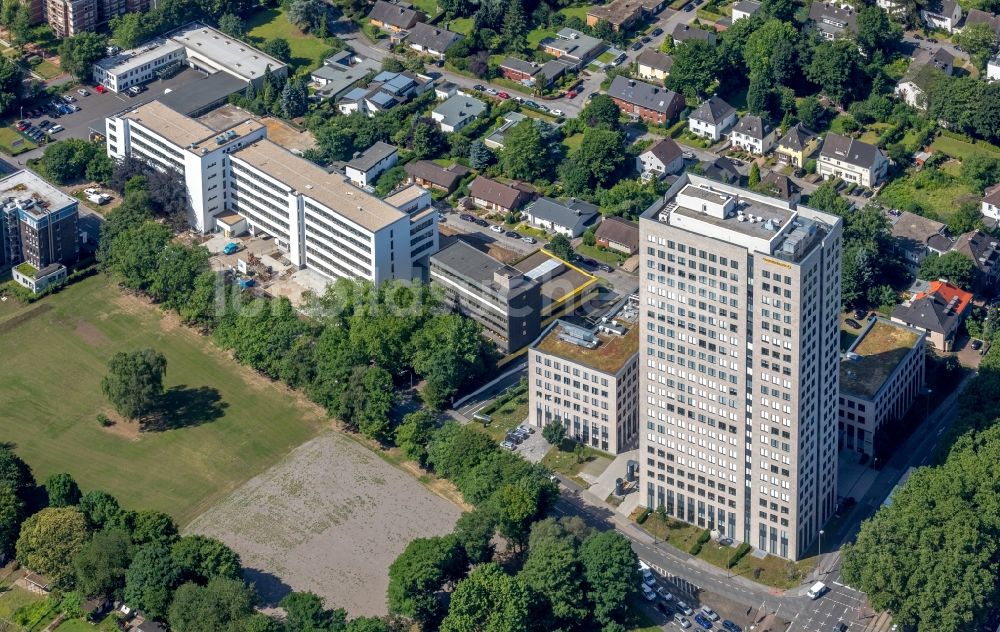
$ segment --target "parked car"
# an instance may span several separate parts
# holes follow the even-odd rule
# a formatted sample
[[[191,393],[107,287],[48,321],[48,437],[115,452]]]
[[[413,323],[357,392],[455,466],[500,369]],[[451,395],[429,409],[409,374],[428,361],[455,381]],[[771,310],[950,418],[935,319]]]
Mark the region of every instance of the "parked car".
[[[683,601],[678,601],[675,606],[680,612],[687,616],[691,616],[693,613],[692,609]]]
[[[538,104],[537,106],[536,104],[536,109],[543,112],[549,112],[549,108],[546,106],[542,104]]]
[[[65,129],[62,125],[56,124],[49,128],[48,127],[47,133],[52,134],[60,132],[64,130]]]
[[[643,597],[648,601],[655,601],[656,597],[654,592],[647,587],[643,586]]]
[[[652,37],[656,37],[660,35],[664,32],[662,28],[658,27],[655,27],[651,32]]]
[[[711,608],[707,605],[703,605],[700,612],[711,621],[716,621],[720,619],[720,616]]]
[[[520,239],[520,234],[514,231],[507,231],[505,234],[506,237],[516,239]]]
[[[661,601],[657,601],[655,606],[661,613],[669,617],[671,615],[672,611],[670,607]]]
[[[23,122],[19,122],[16,126],[17,130],[22,132],[26,130],[27,129],[29,125],[28,124]]]
[[[533,434],[535,433],[535,429],[531,426],[526,425],[522,424],[523,425],[518,426],[518,429],[528,433],[529,434]]]
[[[643,44],[641,41],[637,41],[631,46],[631,50],[636,51],[640,50],[643,46]]]
[[[649,44],[647,43],[651,42],[651,37],[647,36],[643,36],[640,41],[644,44]]]
[[[566,93],[567,98],[572,99],[576,97],[578,93],[575,91],[570,91]]]
[[[487,227],[491,224],[485,220],[480,218],[475,218],[474,221],[478,226],[483,227]]]
[[[674,615],[674,622],[683,629],[691,628],[691,624],[689,620],[680,614],[679,613]]]
[[[77,90],[77,94],[81,96],[86,97],[90,95],[90,92],[83,88],[81,88]]]
[[[683,10],[686,12],[690,12],[694,10],[694,6],[691,4],[686,4]]]
[[[475,217],[469,214],[461,214],[459,218],[465,221],[471,222],[475,222]]]
[[[500,445],[502,448],[513,451],[516,450],[516,445],[508,441],[503,441]]]
[[[539,107],[537,103],[531,100],[524,101],[524,105],[528,107],[537,109]]]
[[[484,86],[480,84],[477,84],[473,86],[473,90],[481,92],[485,90],[485,86]]]
[[[492,225],[488,228],[493,232],[498,233],[503,233],[504,231],[502,227],[498,225]]]
[[[974,350],[978,350],[982,348],[983,344],[984,343],[980,340],[973,340],[971,344],[971,348]]]
[[[860,321],[865,319],[867,315],[867,312],[863,310],[859,309],[856,309],[853,314],[854,318]]]
[[[498,95],[497,93],[498,98],[503,99],[505,100],[510,98],[509,94],[505,92],[498,92]]]
[[[861,326],[859,322],[851,318],[849,318],[845,320],[846,324],[851,327],[857,329],[861,328]]]
[[[712,627],[712,622],[703,615],[699,613],[694,615],[694,619],[696,623],[706,630],[711,630],[713,626]]]
[[[742,628],[731,620],[724,620],[722,623],[723,628],[728,632],[743,632]]]
[[[68,103],[72,103],[76,101],[76,98],[69,94],[67,94],[62,96],[63,100]]]
[[[535,238],[528,236],[523,236],[525,237],[521,237],[521,240],[526,243],[531,244],[537,243],[536,242]]]
[[[496,89],[489,87],[488,86],[485,90],[486,93],[492,95],[498,95],[498,91]]]
[[[664,601],[669,602],[673,600],[673,595],[663,587],[660,587],[658,590],[659,595]]]
[[[598,267],[599,270],[603,272],[608,273],[612,272],[612,267],[606,264],[600,264]]]

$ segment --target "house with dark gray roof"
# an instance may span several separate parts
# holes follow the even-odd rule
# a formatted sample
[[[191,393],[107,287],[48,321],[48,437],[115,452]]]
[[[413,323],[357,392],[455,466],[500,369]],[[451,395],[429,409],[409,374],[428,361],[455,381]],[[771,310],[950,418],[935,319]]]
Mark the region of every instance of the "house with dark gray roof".
[[[925,332],[930,343],[940,351],[949,352],[952,348],[961,324],[969,311],[973,295],[945,281],[936,280],[931,282],[928,291],[918,293],[910,300],[894,308],[891,314],[892,321],[909,325]]]
[[[738,20],[751,17],[759,11],[762,3],[751,0],[740,0],[733,5],[732,10],[732,21],[734,22]]]
[[[422,22],[413,26],[405,37],[404,42],[412,49],[418,52],[436,57],[440,59],[444,57],[446,50],[462,39],[462,35],[445,29]]]
[[[845,37],[857,32],[857,13],[852,7],[843,7],[837,4],[821,0],[816,0],[811,4],[809,17],[814,29],[823,39],[830,40]]]
[[[351,160],[346,163],[345,173],[350,181],[357,186],[364,187],[372,185],[382,173],[395,165],[398,161],[398,150],[395,146],[379,141],[374,144],[363,152],[357,153]]]
[[[776,142],[777,130],[759,116],[748,114],[741,118],[730,134],[730,138],[733,148],[751,153],[755,155],[763,155],[770,151]]]
[[[920,15],[927,26],[931,29],[939,29],[951,33],[955,31],[963,15],[962,8],[956,0],[932,0],[920,9]]]
[[[324,64],[310,73],[310,81],[316,89],[316,95],[324,99],[339,99],[365,79],[370,74],[380,72],[380,63],[372,59],[356,57],[348,53],[347,57],[338,55],[324,60]]]
[[[404,169],[413,182],[427,188],[434,189],[448,193],[452,192],[458,185],[462,178],[472,172],[468,168],[456,163],[444,168],[430,160],[418,160],[405,164]]]
[[[734,162],[729,158],[722,156],[709,163],[701,163],[700,168],[704,176],[713,180],[728,184],[740,184],[742,176]]]
[[[555,38],[547,38],[541,41],[539,45],[545,52],[568,64],[575,69],[583,67],[606,50],[607,44],[599,39],[570,28],[562,28],[557,34]]]
[[[776,171],[771,171],[761,180],[761,188],[766,192],[787,202],[798,203],[801,198],[801,188],[789,177]]]
[[[707,42],[713,45],[716,43],[716,35],[714,31],[708,31],[689,24],[683,24],[677,23],[674,27],[670,34],[675,46],[687,41],[702,41]]]
[[[895,239],[896,249],[905,261],[911,272],[916,274],[923,260],[931,253],[942,254],[952,248],[952,241],[947,235],[947,227],[944,223],[909,212],[903,212],[898,215],[889,215],[891,226],[890,233]]]
[[[888,159],[882,150],[871,144],[830,132],[824,140],[817,163],[817,172],[825,178],[840,178],[846,181],[868,187],[875,187],[885,178],[889,164]]]
[[[674,91],[623,76],[618,74],[613,80],[607,92],[608,96],[616,103],[623,113],[640,119],[644,121],[659,124],[665,124],[672,120],[685,106],[684,98]]]
[[[952,249],[962,253],[972,259],[974,266],[974,281],[973,288],[977,294],[989,297],[995,296],[1000,288],[1000,242],[996,237],[975,229],[958,237]]]
[[[571,198],[565,202],[560,202],[552,198],[542,197],[531,203],[524,211],[525,219],[532,225],[550,232],[562,234],[572,239],[579,236],[591,225],[599,220],[599,210],[597,206],[584,201]]]
[[[481,100],[461,94],[456,94],[434,108],[431,114],[432,119],[436,121],[444,132],[449,133],[461,130],[473,121],[486,110],[486,104]]]
[[[807,128],[803,124],[799,123],[789,128],[785,135],[777,143],[775,151],[780,161],[801,168],[805,167],[805,162],[816,150],[819,144],[819,136]]]
[[[982,23],[986,24],[1000,37],[1000,16],[978,9],[970,9],[966,17],[964,26],[968,26],[973,24]]]
[[[426,20],[426,15],[404,2],[389,2],[385,0],[377,0],[368,16],[372,26],[395,33],[412,28],[419,22]]]
[[[700,104],[689,116],[688,128],[695,135],[709,138],[714,141],[718,141],[726,131],[735,125],[737,118],[737,112],[732,106],[717,96],[712,96]]]
[[[639,78],[647,80],[658,80],[662,82],[668,77],[673,64],[673,58],[668,55],[651,48],[646,48],[636,57],[637,71]]]

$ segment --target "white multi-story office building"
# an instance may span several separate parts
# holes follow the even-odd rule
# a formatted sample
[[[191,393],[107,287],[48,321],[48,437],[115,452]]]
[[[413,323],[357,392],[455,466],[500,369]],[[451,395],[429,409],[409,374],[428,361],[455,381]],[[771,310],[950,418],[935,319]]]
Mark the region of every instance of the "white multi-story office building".
[[[185,181],[191,205],[189,220],[192,228],[203,233],[217,230],[217,217],[234,211],[246,220],[252,234],[270,234],[295,266],[311,268],[326,276],[370,279],[377,283],[387,279],[412,279],[415,264],[438,249],[437,213],[430,205],[430,195],[407,195],[405,190],[384,201],[353,187],[342,175],[332,174],[266,139],[266,127],[252,117],[226,130],[216,131],[155,101],[123,114],[107,119],[107,148],[112,158],[135,157],[161,168],[179,172]]]
[[[640,451],[643,503],[653,509],[663,504],[668,514],[791,560],[802,556],[833,512],[836,504],[840,278],[842,225],[840,218],[687,173],[640,218]]]

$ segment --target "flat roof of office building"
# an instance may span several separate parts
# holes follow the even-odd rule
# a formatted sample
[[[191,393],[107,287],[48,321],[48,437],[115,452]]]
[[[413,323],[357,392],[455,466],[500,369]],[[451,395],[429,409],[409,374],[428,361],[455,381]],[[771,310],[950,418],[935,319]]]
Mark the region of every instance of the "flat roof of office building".
[[[210,148],[218,144],[215,140],[227,131],[231,131],[240,136],[261,128],[263,124],[249,117],[224,130],[216,130],[171,108],[159,101],[152,101],[122,115],[123,117],[135,121],[178,146],[195,150]]]
[[[225,72],[217,72],[177,88],[159,98],[162,104],[186,116],[195,116],[213,105],[246,88],[248,84],[241,79]]]
[[[0,179],[0,198],[12,197],[19,201],[30,198],[41,204],[42,208],[47,212],[56,211],[77,203],[77,200],[64,193],[34,172],[26,169],[22,169]],[[38,216],[41,214],[33,212],[36,208],[25,211]]]
[[[639,344],[638,327],[633,324],[621,323],[628,328],[624,334],[607,333],[588,330],[557,319],[532,348],[540,352],[592,368],[603,373],[614,375],[638,352]],[[587,338],[597,345],[592,347],[570,341],[577,338],[579,333],[590,334]]]
[[[877,393],[918,341],[920,333],[911,327],[878,317],[869,327],[852,345],[841,361],[840,370],[841,390],[847,394],[866,398],[871,397]]]
[[[279,68],[286,68],[285,63],[264,53],[243,41],[228,36],[221,32],[202,23],[196,22],[181,27],[167,35],[168,38],[209,59],[233,74],[255,80],[264,76],[266,68],[270,66],[272,72],[277,72]]]
[[[505,288],[495,281],[494,273],[506,270],[509,275],[514,276],[522,273],[518,270],[481,251],[463,240],[459,239],[430,256],[430,260],[435,264],[444,267],[476,284],[489,288],[501,296],[505,296],[509,300],[516,296],[525,290],[536,285],[533,281],[527,278],[509,288]]]
[[[269,140],[263,139],[236,151],[232,155],[290,187],[299,193],[318,202],[371,232],[375,232],[405,217],[404,213],[375,197],[360,190],[348,183],[344,177],[337,174],[330,174],[315,164],[294,154]]]
[[[183,45],[161,37],[129,50],[122,51],[115,55],[97,61],[95,65],[111,73],[116,75],[159,59],[174,51],[185,49]]]
[[[544,300],[549,303],[558,303],[568,299],[585,288],[597,282],[597,278],[541,250],[539,250],[512,264],[514,268],[528,276],[545,272],[542,282],[541,292]]]

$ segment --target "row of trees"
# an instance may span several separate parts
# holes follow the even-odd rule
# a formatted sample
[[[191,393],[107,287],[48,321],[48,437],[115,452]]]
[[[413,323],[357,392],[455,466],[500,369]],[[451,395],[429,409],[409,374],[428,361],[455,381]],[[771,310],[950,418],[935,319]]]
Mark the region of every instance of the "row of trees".
[[[946,632],[979,629],[987,620],[1000,594],[996,580],[1000,559],[1000,513],[996,501],[1000,477],[996,465],[1000,460],[1000,426],[996,411],[1000,410],[1000,346],[995,343],[980,365],[978,375],[969,381],[961,395],[943,463],[915,470],[902,488],[895,490],[892,504],[879,510],[873,518],[863,523],[856,542],[843,550],[843,574],[847,582],[866,593],[875,610],[889,609],[900,628]]]
[[[952,77],[941,74],[930,86],[927,96],[927,114],[933,120],[939,120],[945,128],[994,142],[1000,140],[1000,85],[975,79],[969,76]]]

